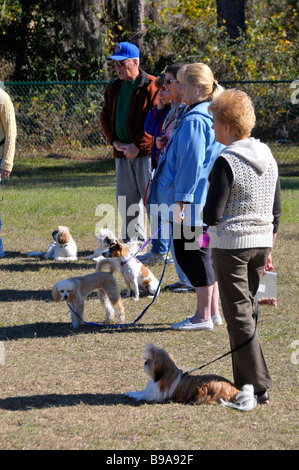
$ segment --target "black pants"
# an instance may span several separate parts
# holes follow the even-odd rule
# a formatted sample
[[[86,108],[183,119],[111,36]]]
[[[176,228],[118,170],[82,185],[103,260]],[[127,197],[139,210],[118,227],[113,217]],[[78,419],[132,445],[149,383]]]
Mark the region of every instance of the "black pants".
[[[197,239],[202,233],[203,227],[187,227],[182,224],[179,225],[174,223],[173,226],[173,240],[176,259],[179,265],[191,283],[195,287],[204,287],[214,285],[215,281],[215,275],[212,260],[211,251],[208,246],[203,248],[200,247]]]

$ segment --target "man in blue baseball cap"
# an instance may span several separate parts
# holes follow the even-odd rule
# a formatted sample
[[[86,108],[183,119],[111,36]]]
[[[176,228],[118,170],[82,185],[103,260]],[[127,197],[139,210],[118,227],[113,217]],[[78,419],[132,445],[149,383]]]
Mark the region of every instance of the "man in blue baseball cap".
[[[139,58],[140,54],[138,47],[133,44],[129,42],[121,42],[115,47],[115,51],[113,55],[108,58],[108,60],[110,59],[118,61],[121,61],[125,59],[134,58]]]
[[[113,55],[107,58],[114,63],[117,76],[108,85],[105,91],[103,108],[100,116],[102,129],[108,141],[113,147],[113,154],[116,164],[116,196],[119,210],[122,220],[122,237],[125,242],[136,238],[144,241],[146,234],[144,211],[144,205],[151,169],[151,159],[152,137],[145,132],[144,123],[150,110],[157,104],[158,96],[158,90],[155,84],[155,77],[147,73],[139,68],[139,61],[140,53],[138,48],[130,42],[122,42],[117,44]],[[131,209],[134,204],[140,205],[138,217],[134,218],[136,211]],[[129,207],[134,215],[130,215]]]

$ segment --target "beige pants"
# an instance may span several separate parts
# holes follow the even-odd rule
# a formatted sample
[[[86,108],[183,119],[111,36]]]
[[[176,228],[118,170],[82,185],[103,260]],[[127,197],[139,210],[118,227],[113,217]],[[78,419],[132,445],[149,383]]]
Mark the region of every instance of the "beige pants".
[[[230,340],[231,348],[232,349],[250,338],[254,332],[255,328],[255,320],[253,317],[253,313],[255,305],[254,298],[257,291],[270,248],[253,248],[241,250],[225,250],[213,248],[212,253],[214,267],[218,284],[221,303],[224,317],[226,321]],[[247,345],[232,354],[232,361],[234,380],[236,387],[240,388],[245,384],[252,384],[256,393],[268,389],[273,385],[265,362],[258,335],[257,333],[253,340]]]

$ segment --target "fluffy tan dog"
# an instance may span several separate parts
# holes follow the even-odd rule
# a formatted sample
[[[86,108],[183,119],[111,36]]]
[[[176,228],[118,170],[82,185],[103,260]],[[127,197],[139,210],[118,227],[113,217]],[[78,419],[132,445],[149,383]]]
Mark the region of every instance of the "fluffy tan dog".
[[[162,349],[160,349],[149,343],[146,348],[144,369],[150,378],[144,390],[133,392],[128,392],[126,395],[137,400],[142,400],[160,402],[171,400],[178,402],[197,404],[206,404],[219,403],[243,411],[249,411],[256,407],[257,403],[252,385],[244,385],[241,391],[236,388],[226,379],[217,375],[194,375],[184,374],[176,365],[172,356]]]
[[[98,263],[97,272],[79,277],[75,277],[59,281],[54,286],[52,292],[53,301],[66,301],[71,307],[71,319],[73,328],[78,328],[82,323],[84,312],[84,298],[93,291],[97,290],[100,301],[106,313],[106,322],[112,321],[116,312],[121,323],[125,321],[125,311],[120,296],[120,289],[118,283],[113,274],[115,266],[107,260],[102,260],[106,265],[110,266],[110,272],[99,272],[102,268],[101,262]]]

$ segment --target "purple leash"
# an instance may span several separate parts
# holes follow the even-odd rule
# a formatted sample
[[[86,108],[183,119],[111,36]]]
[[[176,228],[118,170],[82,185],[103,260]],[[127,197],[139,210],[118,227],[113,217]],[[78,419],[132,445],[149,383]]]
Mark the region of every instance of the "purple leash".
[[[129,262],[135,257],[136,257],[139,252],[143,251],[143,250],[154,237],[160,230],[161,228],[161,224],[153,235],[149,237],[147,241],[143,243],[143,244],[138,250],[135,254],[133,254],[126,260],[122,262],[121,261],[121,266],[123,266],[127,264]],[[136,261],[138,261],[137,259]]]

